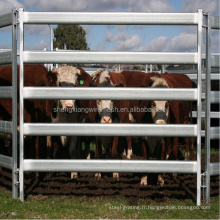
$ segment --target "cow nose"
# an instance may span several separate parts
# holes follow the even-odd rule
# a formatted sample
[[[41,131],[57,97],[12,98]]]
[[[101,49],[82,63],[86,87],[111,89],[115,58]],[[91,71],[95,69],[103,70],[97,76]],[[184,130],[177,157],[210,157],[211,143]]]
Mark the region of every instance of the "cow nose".
[[[165,124],[167,123],[163,120],[156,120],[155,124]]]
[[[69,103],[67,103],[66,105],[65,103],[65,108],[69,109],[73,109],[73,104]]]
[[[112,123],[112,121],[110,117],[108,116],[103,116],[101,122],[102,123]]]

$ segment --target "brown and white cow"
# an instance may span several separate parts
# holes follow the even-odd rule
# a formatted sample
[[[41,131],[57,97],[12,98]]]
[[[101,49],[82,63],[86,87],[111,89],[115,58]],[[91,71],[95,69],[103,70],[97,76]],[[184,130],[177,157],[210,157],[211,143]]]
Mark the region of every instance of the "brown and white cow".
[[[88,108],[88,101],[77,101],[73,99],[68,100],[56,100],[55,106],[52,110],[51,118],[53,123],[75,123],[84,122],[88,118],[88,114],[84,111],[80,111],[81,115],[77,109],[78,108],[84,109]],[[59,87],[83,87],[88,86],[92,83],[90,75],[81,68],[77,68],[70,66],[63,66],[65,67],[56,68],[51,71],[53,72],[48,73],[48,79],[53,82],[53,85]],[[69,154],[71,159],[81,159],[81,141],[79,137],[75,136],[60,136],[60,140],[63,147],[69,147]],[[54,137],[52,143],[53,141],[54,147],[56,152],[54,152],[54,157],[56,157],[58,151],[59,145],[57,138],[58,137]],[[77,178],[78,174],[74,172],[71,173],[71,178]]]
[[[129,101],[125,100],[120,101],[116,100],[112,101],[113,100],[91,100],[90,103],[90,108],[96,109],[97,107],[98,111],[90,112],[90,122],[107,123],[105,124],[112,123],[130,123],[129,116],[129,111],[120,111],[121,107],[122,108],[129,110]],[[93,85],[97,87],[126,87],[126,82],[124,77],[122,74],[115,72],[111,72],[107,70],[99,70],[92,75],[93,79]],[[118,144],[118,137],[96,137],[96,158],[100,158],[101,150],[101,144],[105,148],[106,154],[106,158],[109,159],[110,157],[117,158],[118,154],[117,150]],[[130,158],[132,146],[131,148],[131,138],[127,136],[126,141],[127,139],[128,154],[128,158]],[[119,180],[119,176],[118,173],[114,173],[113,176],[114,179]],[[101,178],[101,174],[96,174],[96,178]],[[112,110],[115,109],[115,111]]]
[[[135,71],[122,71],[121,73],[125,76],[127,85],[127,87],[151,87],[155,78],[159,78],[164,81],[165,81],[167,85],[163,87],[176,88],[190,88],[190,79],[186,76],[182,74],[168,74],[150,73],[146,73]],[[190,108],[190,102],[174,101],[167,102],[163,102],[165,106],[169,106],[169,114],[170,116],[169,123],[178,124],[184,123],[188,123],[188,119]],[[145,112],[132,112],[132,116],[137,123],[151,123],[152,116]],[[132,100],[130,103],[131,108],[138,108],[149,107],[153,108],[156,103],[154,101],[152,107],[147,100],[140,101]],[[178,142],[178,137],[174,137],[172,143],[173,143],[172,148],[170,144],[169,150],[170,149],[174,150],[174,154],[177,158]],[[144,158],[147,158],[147,153],[145,144],[142,143],[142,149]],[[188,149],[188,142],[186,137],[185,141],[186,145],[186,149]],[[161,159],[163,159],[163,153],[161,153]],[[144,180],[143,184],[146,185]],[[171,152],[168,150],[168,154]],[[164,150],[164,146],[162,149]]]

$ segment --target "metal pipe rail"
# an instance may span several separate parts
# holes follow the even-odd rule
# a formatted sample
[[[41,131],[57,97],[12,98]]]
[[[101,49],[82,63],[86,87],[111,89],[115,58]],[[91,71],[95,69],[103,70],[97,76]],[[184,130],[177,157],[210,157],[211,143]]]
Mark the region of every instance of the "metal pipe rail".
[[[107,52],[85,51],[28,51],[23,51],[23,62],[26,63],[72,63],[91,64],[95,63],[104,64],[109,63],[118,64],[122,63],[127,64],[142,64],[148,62],[154,64],[162,63],[165,64],[196,64],[198,61],[198,57],[197,53],[187,53],[165,52]]]
[[[1,85],[0,90],[0,98],[12,98],[12,94],[13,88],[10,86],[6,87],[2,87]]]
[[[73,99],[88,100],[105,99],[110,100],[108,99],[117,100],[153,100],[157,99],[164,100],[197,100],[197,93],[198,93],[197,89],[180,89],[172,88],[174,89],[146,88],[88,88],[90,87],[84,88],[56,88],[58,87],[52,88],[47,88],[43,87],[39,88],[33,87],[24,87],[23,92],[23,98],[26,99]]]
[[[96,136],[169,136],[180,136],[184,137],[189,136],[197,136],[197,125],[180,125],[176,124],[176,125],[172,124],[172,125],[168,124],[164,125],[144,124],[108,124],[90,123],[92,124],[86,123],[28,123],[24,123],[24,135],[36,135],[34,136],[43,135],[64,135],[89,136],[87,135]]]
[[[0,15],[0,28],[12,25],[12,21],[13,17],[12,18],[12,13],[6,13],[8,14]]]
[[[0,51],[0,65],[12,64],[12,86],[8,87],[0,87],[0,98],[12,98],[12,121],[0,121],[0,132],[12,134],[12,157],[8,157],[0,154],[0,166],[7,168],[12,170],[12,194],[13,198],[18,198],[18,175],[17,171],[18,167],[18,163],[17,158],[18,158],[17,151],[17,23],[17,16],[18,12],[15,8],[11,12],[0,16],[0,28],[5,27],[11,25],[12,27],[12,49],[6,49]]]
[[[13,168],[12,163],[13,165],[13,162],[12,157],[7,156],[3,155],[0,154],[0,167],[2,167],[12,170]]]
[[[2,51],[4,52],[0,52],[0,64],[11,64],[12,62],[12,51]]]
[[[151,160],[147,161],[133,160],[78,160],[36,160],[24,159],[24,171],[39,172],[73,172],[71,171],[78,172],[139,172],[146,173],[144,172],[159,173],[163,172],[168,173],[176,172],[179,173],[197,173],[197,161],[165,161]],[[181,170],[177,168],[181,166]]]
[[[6,121],[0,120],[0,132],[7,133],[13,134],[12,133],[12,128],[13,126],[11,121]]]
[[[83,24],[92,25],[151,25],[194,25],[198,24],[199,17],[197,13],[138,13],[116,12],[24,12],[23,16],[23,20],[24,24],[76,24],[85,25]]]
[[[220,17],[218,16],[212,16],[211,19],[211,28],[214,29],[220,29]]]

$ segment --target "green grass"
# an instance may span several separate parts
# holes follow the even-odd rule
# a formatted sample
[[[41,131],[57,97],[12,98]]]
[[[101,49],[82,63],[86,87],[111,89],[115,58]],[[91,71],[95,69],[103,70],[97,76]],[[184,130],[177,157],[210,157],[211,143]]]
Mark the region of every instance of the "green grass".
[[[140,199],[131,205],[131,201],[128,199],[114,198],[92,197],[56,196],[42,196],[44,195],[29,196],[24,203],[19,200],[13,199],[11,197],[11,192],[7,191],[3,188],[0,188],[0,219],[74,219],[97,219],[101,218],[120,219],[124,218],[129,219],[219,219],[219,197],[211,198],[211,202],[208,206],[204,204],[199,207],[191,200],[177,200],[171,199],[166,201],[160,202],[148,199]]]

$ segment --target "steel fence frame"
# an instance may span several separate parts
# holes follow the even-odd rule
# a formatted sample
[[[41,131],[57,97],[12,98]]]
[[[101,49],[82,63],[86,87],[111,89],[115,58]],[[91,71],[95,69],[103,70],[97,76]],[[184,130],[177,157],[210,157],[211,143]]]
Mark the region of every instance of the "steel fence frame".
[[[201,9],[196,13],[94,13],[90,12],[86,13],[40,12],[26,12],[22,9],[19,9],[20,21],[20,119],[20,168],[19,172],[20,192],[20,199],[24,202],[24,172],[27,171],[72,171],[90,171],[95,172],[99,171],[118,172],[178,172],[197,173],[197,205],[200,205],[201,191],[201,89],[202,29],[202,23],[203,15]],[[198,88],[191,90],[178,89],[174,93],[186,100],[197,100],[197,125],[166,125],[160,128],[153,125],[143,125],[117,124],[109,126],[97,124],[48,124],[36,124],[24,123],[23,109],[24,105],[24,99],[29,99],[40,98],[35,96],[34,88],[25,88],[23,83],[24,71],[24,63],[119,63],[159,63],[163,64],[170,63],[186,63],[198,65]],[[140,52],[99,52],[77,51],[66,52],[52,51],[24,51],[24,24],[62,24],[60,23],[71,24],[124,24],[183,25],[197,25],[197,37],[198,41],[197,46],[197,52],[193,53]],[[159,135],[170,136],[173,129],[174,136],[180,136],[178,131],[185,131],[184,135],[197,136],[197,160],[184,162],[177,161],[173,162],[163,161],[124,161],[120,160],[108,161],[62,160],[28,160],[24,159],[23,140],[24,135],[38,134],[39,135],[77,135],[85,135],[89,134],[96,135],[101,131],[104,136],[114,135],[121,136],[131,135],[136,136],[138,132],[142,132],[138,135],[151,135],[151,129],[158,133],[158,131],[163,132]],[[86,97],[82,88],[74,88],[68,89],[68,95],[65,88],[56,88],[56,92],[51,88],[44,89],[40,88],[41,92],[45,99],[67,98],[68,97],[86,99],[103,99],[111,94],[111,99],[128,99],[128,94],[133,95],[133,90],[127,88],[125,93],[120,89],[114,88],[114,90],[108,89],[103,90],[101,94],[94,90],[84,89],[90,92]],[[155,97],[149,97],[150,89],[137,88],[136,92],[141,95],[132,99],[145,99],[151,100],[155,98],[162,99],[166,99],[164,95],[164,91],[159,89]],[[191,94],[187,97],[183,94],[187,92]],[[165,91],[173,92],[172,88]],[[53,128],[59,128],[59,133]],[[158,169],[152,169],[156,164]],[[137,165],[134,170],[133,164]],[[53,92],[53,97],[50,96]],[[122,125],[125,130],[122,130]]]
[[[219,139],[220,135],[220,128],[218,127],[211,127],[210,124],[210,119],[211,119],[213,115],[210,108],[211,103],[219,103],[220,99],[219,92],[211,92],[211,80],[216,78],[212,78],[211,69],[213,67],[220,67],[220,55],[218,54],[211,54],[211,29],[216,29],[220,30],[220,17],[215,16],[215,17],[211,16],[208,12],[206,15],[206,72],[206,118],[205,151],[205,171],[203,174],[204,181],[203,182],[204,195],[206,203],[210,203],[210,176],[216,175],[220,175],[220,163],[210,163],[210,140],[213,139]],[[220,80],[219,76],[216,80]],[[212,99],[214,95],[215,99]],[[218,116],[219,118],[219,114],[214,116]]]
[[[3,155],[0,155],[0,166],[8,169],[12,170],[12,198],[18,198],[18,163],[17,134],[17,29],[18,21],[17,19],[18,13],[17,9],[13,9],[12,12],[5,14],[0,16],[0,28],[10,26],[12,26],[12,50],[4,50],[0,52],[0,64],[3,65],[8,64],[12,64],[12,86],[8,87],[0,87],[0,98],[4,98],[4,99],[8,98],[12,99],[12,121],[0,121],[0,132],[4,133],[8,133],[12,135],[12,157]]]

